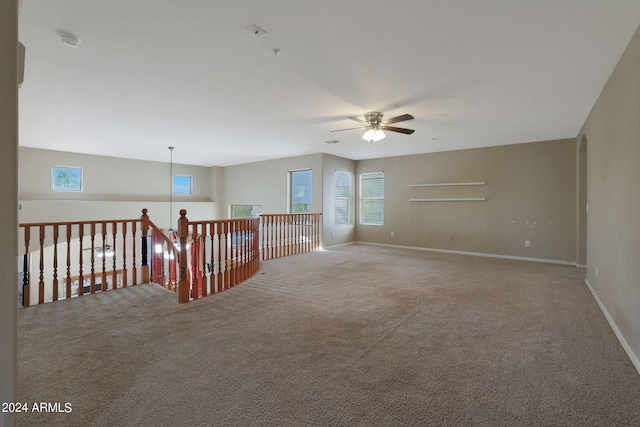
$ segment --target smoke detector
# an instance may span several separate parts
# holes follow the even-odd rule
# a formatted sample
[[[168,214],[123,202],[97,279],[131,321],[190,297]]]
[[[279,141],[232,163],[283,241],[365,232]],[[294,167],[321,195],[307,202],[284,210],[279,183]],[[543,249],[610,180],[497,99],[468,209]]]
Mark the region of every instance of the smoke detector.
[[[76,48],[81,42],[82,41],[78,38],[72,35],[68,34],[61,34],[60,37],[63,44],[67,46],[72,48]]]

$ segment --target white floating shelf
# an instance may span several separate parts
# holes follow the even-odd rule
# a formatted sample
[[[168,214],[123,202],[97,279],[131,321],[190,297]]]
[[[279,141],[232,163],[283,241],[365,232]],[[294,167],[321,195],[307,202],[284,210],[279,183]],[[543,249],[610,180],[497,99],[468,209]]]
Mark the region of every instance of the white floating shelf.
[[[461,201],[484,201],[487,199],[483,197],[481,198],[429,198],[413,199],[409,199],[410,202],[440,202]]]
[[[456,183],[441,183],[419,184],[410,184],[409,187],[430,187],[451,186],[474,186],[485,185],[485,182],[460,182]]]

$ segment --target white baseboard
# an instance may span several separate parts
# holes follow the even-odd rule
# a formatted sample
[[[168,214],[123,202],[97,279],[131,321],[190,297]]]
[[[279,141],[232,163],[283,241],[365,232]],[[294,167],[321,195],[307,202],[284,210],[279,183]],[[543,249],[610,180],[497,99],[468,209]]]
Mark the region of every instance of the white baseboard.
[[[432,252],[448,253],[455,254],[475,256],[505,259],[526,261],[535,262],[558,264],[576,266],[575,262],[556,260],[527,257],[510,256],[506,255],[492,254],[473,252],[462,251],[441,249],[420,247],[396,245],[376,243],[355,241],[355,243],[360,244],[378,246],[416,250]]]
[[[631,348],[618,328],[614,321],[594,290],[592,286],[589,281],[585,278],[585,283],[596,301],[598,305],[616,336],[636,369],[640,375],[640,361]]]
[[[353,242],[346,242],[348,243],[334,244],[336,245],[327,246],[323,246],[323,249],[330,249],[347,246],[352,245],[355,243]]]

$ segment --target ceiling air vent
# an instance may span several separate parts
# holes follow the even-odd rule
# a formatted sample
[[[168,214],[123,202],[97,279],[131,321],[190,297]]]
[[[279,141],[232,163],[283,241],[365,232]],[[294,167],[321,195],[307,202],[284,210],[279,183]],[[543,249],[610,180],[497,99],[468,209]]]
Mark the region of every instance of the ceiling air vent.
[[[248,29],[254,36],[259,37],[263,37],[266,33],[267,32],[255,25],[251,25]]]

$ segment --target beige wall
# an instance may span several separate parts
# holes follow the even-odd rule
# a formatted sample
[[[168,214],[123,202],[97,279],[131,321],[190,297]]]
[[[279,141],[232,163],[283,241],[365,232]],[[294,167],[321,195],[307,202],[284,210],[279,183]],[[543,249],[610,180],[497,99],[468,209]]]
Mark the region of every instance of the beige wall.
[[[0,1],[0,80],[0,148],[2,152],[0,159],[0,182],[2,182],[2,203],[0,203],[0,235],[7,237],[0,248],[0,398],[0,402],[16,402],[17,374],[17,305],[18,301],[17,276],[17,240],[18,218],[17,214],[18,196],[18,169],[17,165],[18,145],[17,47],[18,37],[17,1]],[[0,411],[0,427],[7,427],[15,425],[15,414]]]
[[[170,184],[170,163],[136,160],[20,147],[20,199],[25,200],[93,200],[138,201],[142,200],[157,201],[164,201],[168,199]],[[174,164],[172,173],[180,175],[189,175],[193,177],[193,193],[189,195],[173,195],[175,201],[213,201],[212,176],[211,168]],[[83,192],[67,192],[51,191],[51,169],[53,165],[62,166],[83,167]]]
[[[228,206],[233,205],[263,205],[263,213],[287,213],[287,204],[288,172],[292,170],[312,169],[312,208],[315,213],[322,212],[323,207],[322,200],[323,183],[322,178],[322,153],[313,155],[301,156],[231,166],[223,168],[222,177],[222,211],[224,219],[228,217]]]
[[[170,163],[153,162],[20,147],[19,151],[20,179],[20,222],[63,221],[132,218],[140,217],[142,208],[147,208],[152,221],[161,227],[168,227],[170,211],[168,200],[170,188]],[[192,195],[172,195],[173,205],[172,220],[174,228],[181,209],[186,209],[191,220],[216,219],[216,184],[217,168],[211,168],[174,164],[172,173],[193,176],[193,191]],[[83,192],[65,192],[51,191],[51,169],[52,165],[83,167]]]
[[[288,188],[288,172],[293,170],[306,169],[311,169],[313,178],[313,213],[323,212],[323,245],[328,246],[353,242],[355,235],[355,226],[335,226],[335,170],[339,169],[355,173],[355,161],[327,154],[315,154],[239,165],[222,168],[221,189],[223,196],[222,211],[224,217],[228,216],[229,205],[263,205],[263,213],[286,213],[288,208],[287,192]]]
[[[640,277],[640,194],[638,187],[640,180],[640,32],[636,32],[634,36],[592,110],[578,137],[579,142],[585,137],[588,143],[587,160],[587,198],[589,206],[587,217],[587,280],[602,308],[636,367],[640,371]]]
[[[323,232],[323,243],[325,247],[353,242],[355,239],[355,223],[356,219],[355,212],[356,179],[355,181],[356,162],[352,160],[326,154],[323,154],[323,205],[324,209],[323,216],[324,223]],[[354,202],[352,208],[352,224],[336,226],[335,221],[335,174],[336,170],[351,172],[354,177]]]
[[[576,245],[576,157],[575,139],[566,139],[486,148],[358,161],[357,172],[385,171],[385,226],[356,226],[356,241],[541,259],[575,263]],[[485,197],[487,201],[441,202],[409,202],[410,198],[471,198]],[[486,185],[478,186],[435,187],[409,187],[410,184],[433,183],[482,182]],[[524,247],[527,240],[531,242],[531,247]]]

